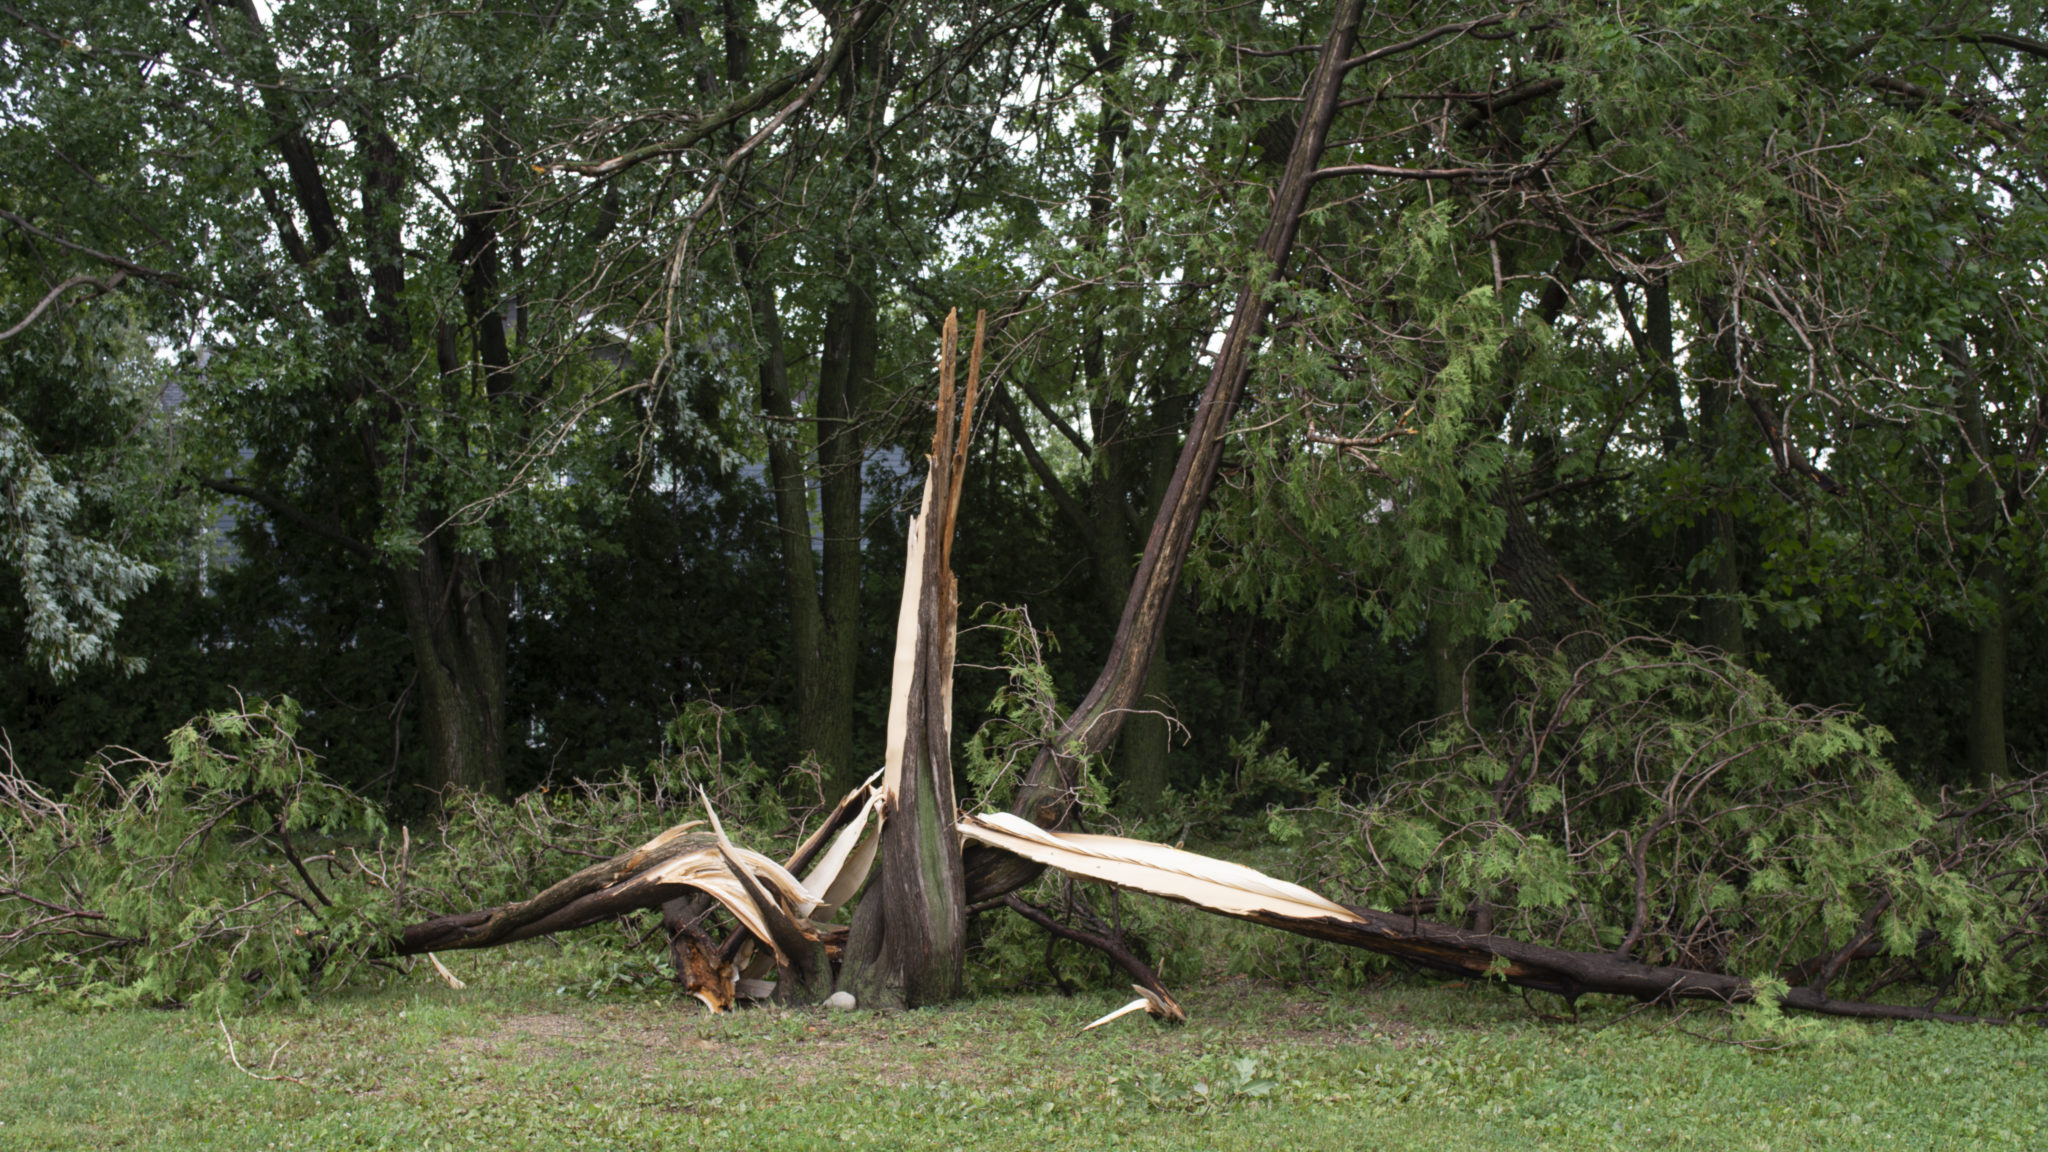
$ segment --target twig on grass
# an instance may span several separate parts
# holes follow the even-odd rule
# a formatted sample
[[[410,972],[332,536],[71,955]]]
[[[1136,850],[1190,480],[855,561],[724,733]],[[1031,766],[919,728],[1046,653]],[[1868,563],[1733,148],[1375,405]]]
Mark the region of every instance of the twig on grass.
[[[306,1080],[291,1075],[274,1072],[275,1065],[289,1041],[279,1044],[271,1055],[264,1074],[255,1073],[240,1063],[233,1037],[218,1009],[216,1009],[216,1020],[226,1040],[230,1060],[239,1071],[256,1080],[268,1082],[286,1081],[304,1086],[311,1087]]]

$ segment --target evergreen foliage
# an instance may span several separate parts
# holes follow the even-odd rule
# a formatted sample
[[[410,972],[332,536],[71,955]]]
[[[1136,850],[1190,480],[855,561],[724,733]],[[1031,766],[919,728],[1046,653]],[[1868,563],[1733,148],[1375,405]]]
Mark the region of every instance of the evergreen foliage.
[[[1918,796],[1884,759],[1889,734],[1852,712],[1788,704],[1767,679],[1718,654],[1650,638],[1615,643],[1583,664],[1557,650],[1504,656],[1521,691],[1498,715],[1448,717],[1422,740],[1413,758],[1363,805],[1339,807],[1347,817],[1316,849],[1323,874],[1374,907],[1418,909],[1438,919],[1581,951],[1610,952],[1658,965],[1823,985],[1853,971],[1864,999],[1904,981],[1980,1006],[2035,1005],[2048,987],[2048,779],[2040,777]],[[1328,807],[1311,816],[1330,829]]]

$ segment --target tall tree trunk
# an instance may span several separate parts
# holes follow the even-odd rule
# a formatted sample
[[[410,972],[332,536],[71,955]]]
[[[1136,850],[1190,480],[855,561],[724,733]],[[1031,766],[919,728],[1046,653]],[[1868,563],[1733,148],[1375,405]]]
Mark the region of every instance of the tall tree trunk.
[[[501,796],[505,789],[504,737],[509,585],[503,561],[483,561],[454,551],[443,536],[428,536],[413,564],[391,571],[411,642],[420,686],[419,722],[428,764],[427,786],[437,792],[454,786]]]
[[[1131,401],[1137,389],[1136,347],[1124,347],[1113,357],[1104,356],[1108,336],[1098,328],[1082,355],[1097,400],[1091,407],[1093,442],[1089,473],[1090,544],[1098,591],[1105,612],[1112,618],[1120,616],[1134,568],[1132,491],[1148,462],[1154,435],[1140,432]],[[1171,731],[1167,695],[1170,676],[1163,651],[1155,653],[1142,696],[1127,720],[1116,747],[1116,765],[1122,801],[1142,814],[1156,809],[1165,788]]]
[[[438,793],[454,787],[502,796],[506,788],[505,735],[511,561],[461,550],[444,510],[429,505],[413,521],[421,536],[415,557],[387,561],[406,623],[420,688],[420,724],[428,765],[427,786]],[[404,310],[403,160],[373,101],[351,111],[362,168],[362,247],[371,285],[368,342],[386,357],[381,369],[387,379],[400,379],[421,354]],[[449,260],[459,271],[466,325],[485,396],[494,404],[513,391],[515,381],[502,280],[505,212],[495,111],[486,109],[470,174],[473,200]],[[384,42],[374,23],[353,29],[357,75],[379,75]],[[394,411],[372,435],[397,440],[401,453],[415,453],[409,426]],[[449,369],[442,340],[432,349],[444,387],[463,388],[466,364]]]
[[[778,529],[786,602],[791,628],[791,649],[800,747],[815,754],[828,742],[822,704],[828,677],[821,642],[823,626],[809,510],[804,448],[788,379],[782,326],[774,291],[760,276],[750,244],[735,243],[759,345],[758,383],[768,442],[768,473]]]
[[[1975,368],[1958,350],[1950,356],[1959,360],[1963,381],[1960,397],[1967,467],[1972,474],[1967,491],[1972,531],[1983,541],[1972,575],[1990,602],[1989,613],[1974,631],[1971,705],[1966,767],[1970,781],[1982,785],[2008,772],[2004,711],[2010,607],[2007,574],[1996,554],[1995,543],[2001,519],[2000,486],[1990,464],[1994,456]]]
[[[853,702],[862,634],[861,608],[863,515],[861,471],[866,451],[861,428],[862,405],[876,362],[877,325],[874,297],[867,280],[857,273],[843,280],[844,297],[828,308],[821,362],[818,402],[818,448],[823,580],[816,685],[801,725],[807,745],[825,767],[830,795],[844,795],[867,774],[853,757]]]
[[[1070,805],[1081,762],[1072,752],[1099,753],[1117,737],[1125,712],[1141,697],[1197,523],[1215,480],[1225,434],[1249,374],[1250,358],[1263,333],[1268,307],[1264,276],[1283,276],[1337,107],[1348,55],[1362,15],[1362,0],[1340,0],[1303,100],[1301,125],[1276,190],[1269,222],[1257,246],[1266,268],[1255,271],[1242,289],[1129,590],[1118,631],[1098,681],[1033,764],[1012,806],[1015,813],[1049,828],[1062,822]],[[1041,868],[1011,855],[982,851],[969,862],[969,890],[977,901],[1012,890],[1035,876]]]
[[[821,606],[806,471],[806,454],[788,375],[786,345],[775,288],[758,261],[759,252],[752,233],[743,231],[734,238],[733,249],[738,273],[748,302],[758,348],[757,378],[766,430],[769,482],[777,523],[785,601],[790,623],[790,657],[800,749],[819,757],[834,778],[838,773],[828,759],[836,743],[820,703],[830,696],[833,677],[824,650],[825,623]],[[724,51],[726,88],[736,92],[747,83],[753,60],[748,24],[752,7],[743,0],[721,0]],[[731,144],[739,143],[739,126],[727,129]],[[744,204],[744,192],[735,192],[735,199]]]

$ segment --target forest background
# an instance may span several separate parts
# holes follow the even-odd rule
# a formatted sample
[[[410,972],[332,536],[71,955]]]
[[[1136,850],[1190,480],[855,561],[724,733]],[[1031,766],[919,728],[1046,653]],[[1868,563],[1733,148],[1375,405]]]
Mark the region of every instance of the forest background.
[[[703,737],[706,715],[759,765],[816,764],[780,784],[811,803],[879,765],[906,522],[930,425],[938,326],[949,308],[989,312],[988,395],[971,454],[955,559],[964,604],[1026,607],[1060,700],[1079,698],[1107,652],[1140,550],[1239,286],[1259,284],[1274,308],[1146,697],[1105,766],[1117,806],[1138,815],[1290,798],[1270,788],[1374,790],[1440,715],[1492,716],[1523,689],[1509,654],[1538,649],[1590,660],[1604,640],[1650,635],[1726,652],[1794,702],[1853,707],[1891,733],[1890,761],[1919,790],[2040,770],[2048,748],[2043,441],[2043,19],[2027,4],[1410,4],[1368,10],[1354,74],[1286,276],[1270,279],[1254,247],[1328,14],[1316,3],[751,4],[77,3],[0,4],[0,724],[23,772],[59,789],[104,745],[162,756],[164,735],[200,711],[289,694],[327,775],[404,813],[451,784],[502,794],[633,770]],[[963,633],[956,730],[964,741],[1007,678],[1001,628]]]

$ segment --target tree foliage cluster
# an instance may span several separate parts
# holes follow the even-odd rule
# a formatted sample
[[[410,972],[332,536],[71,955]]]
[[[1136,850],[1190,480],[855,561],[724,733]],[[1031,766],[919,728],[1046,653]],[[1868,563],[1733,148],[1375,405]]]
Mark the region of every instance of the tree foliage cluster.
[[[1324,835],[1312,852],[1337,884],[1373,907],[1403,908],[1513,937],[1690,970],[1768,973],[1821,990],[1855,977],[1854,999],[1869,1000],[1904,982],[1978,1005],[2038,1004],[2048,918],[2042,777],[1917,796],[1884,759],[1888,735],[1847,711],[1788,705],[1769,682],[1723,655],[1640,638],[1616,643],[1576,667],[1562,651],[1509,657],[1529,687],[1493,725],[1450,717],[1423,742],[1402,778],[1361,808],[1325,807],[1305,815]]]
[[[401,970],[391,945],[404,924],[420,918],[512,900],[553,883],[589,860],[628,850],[710,802],[736,828],[785,828],[785,789],[745,752],[733,716],[711,706],[695,705],[676,718],[677,752],[620,778],[529,792],[511,803],[471,791],[415,830],[387,822],[382,805],[327,779],[302,743],[297,708],[286,702],[211,713],[171,733],[167,759],[105,756],[60,800],[8,765],[0,776],[0,994],[55,996],[76,1004],[175,1006],[229,1009],[257,1001],[297,1001],[321,991],[374,982]],[[616,943],[644,944],[660,925],[629,921],[618,926]]]

